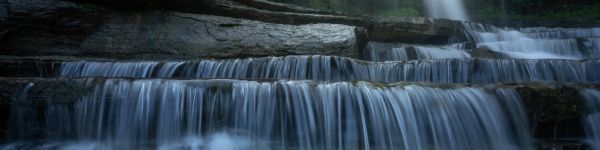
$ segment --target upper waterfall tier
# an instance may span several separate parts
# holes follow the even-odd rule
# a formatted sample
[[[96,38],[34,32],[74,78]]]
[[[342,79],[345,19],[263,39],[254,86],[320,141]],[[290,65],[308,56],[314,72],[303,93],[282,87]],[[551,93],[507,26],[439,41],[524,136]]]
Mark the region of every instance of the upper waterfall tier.
[[[579,28],[527,28],[518,29],[502,28],[474,23],[465,24],[467,36],[476,43],[477,48],[487,49],[502,54],[507,58],[545,59],[577,59],[600,58],[600,28],[579,29]]]
[[[210,135],[226,135],[240,148],[261,149],[258,147],[313,149],[388,149],[394,147],[401,147],[407,149],[527,149],[531,146],[525,114],[517,92],[509,88],[501,88],[490,90],[474,87],[439,88],[413,85],[392,85],[384,86],[363,82],[352,83],[348,82],[327,83],[300,81],[285,81],[263,82],[232,80],[146,80],[109,79],[102,81],[87,82],[92,89],[79,100],[69,104],[58,101],[47,101],[42,113],[37,112],[26,96],[33,83],[24,88],[22,99],[13,102],[10,117],[8,146],[35,147],[33,143],[21,142],[36,140],[49,143],[49,147],[85,147],[126,149],[146,147],[151,148],[182,148],[198,146],[209,147],[216,139]],[[36,117],[51,122],[40,127],[29,117]],[[87,143],[70,144],[70,141],[90,141]],[[39,129],[40,133],[30,132],[29,127]]]
[[[60,68],[60,76],[65,77],[123,77],[146,78],[154,77],[167,78],[219,78],[242,79],[282,79],[328,81],[351,81],[355,80],[387,82],[410,81],[420,81],[442,83],[496,83],[500,82],[509,83],[535,81],[591,83],[600,81],[600,72],[596,71],[600,66],[600,60],[575,61],[571,60],[537,60],[455,59],[429,60],[413,61],[367,62],[343,57],[325,56],[290,56],[286,57],[274,57],[239,59],[207,60],[180,62],[89,62],[85,61],[63,62]]]
[[[459,40],[446,45],[419,45],[403,43],[384,43],[372,41],[367,43],[360,58],[368,60],[379,61],[415,60],[428,59],[463,58],[504,58],[527,59],[572,59],[576,60],[587,59],[600,58],[600,28],[545,28],[541,27],[535,28],[527,28],[517,29],[503,28],[475,23],[464,23],[467,42]]]

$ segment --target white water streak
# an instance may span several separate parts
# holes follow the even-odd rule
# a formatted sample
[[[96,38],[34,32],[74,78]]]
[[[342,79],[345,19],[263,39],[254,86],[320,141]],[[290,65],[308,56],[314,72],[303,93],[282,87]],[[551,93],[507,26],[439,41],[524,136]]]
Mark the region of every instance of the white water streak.
[[[585,116],[584,121],[586,133],[588,137],[588,142],[593,147],[591,148],[596,150],[600,149],[600,92],[599,90],[591,89],[585,89],[580,91],[581,95],[583,96],[586,101],[585,102],[588,114]]]
[[[463,0],[424,0],[426,9],[429,16],[435,18],[444,18],[448,19],[457,20],[467,21],[468,17],[462,1]]]
[[[63,135],[59,136],[52,134],[45,135],[48,139],[81,141],[76,147],[82,148],[99,143],[103,146],[120,149],[159,148],[171,149],[184,147],[233,148],[243,146],[252,149],[276,148],[307,149],[391,149],[395,148],[414,149],[496,149],[500,150],[515,149],[527,149],[528,145],[521,143],[530,139],[518,132],[524,131],[523,118],[521,107],[511,89],[504,89],[500,92],[487,91],[481,88],[453,88],[445,89],[432,87],[391,85],[383,86],[364,82],[352,83],[344,82],[328,83],[293,81],[260,82],[232,80],[140,80],[111,79],[95,85],[95,90],[71,107],[60,107],[65,113],[59,113],[54,117],[46,119],[73,121],[58,121],[55,126],[35,127],[54,133],[58,129]],[[217,134],[212,142],[205,142],[200,139],[189,139],[189,137],[204,137]],[[231,142],[230,135],[246,140]],[[74,129],[63,131],[61,126],[70,126]],[[11,139],[22,139],[27,137],[14,137]],[[219,135],[223,130],[229,134]],[[59,105],[50,103],[48,107]],[[91,141],[90,145],[83,141]],[[513,112],[507,109],[518,110]]]

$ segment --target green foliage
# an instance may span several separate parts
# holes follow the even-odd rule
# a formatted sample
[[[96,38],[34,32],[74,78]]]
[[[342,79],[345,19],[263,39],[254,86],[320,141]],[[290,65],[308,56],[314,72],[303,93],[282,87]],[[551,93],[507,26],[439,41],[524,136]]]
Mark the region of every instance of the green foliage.
[[[309,0],[308,2],[308,6],[315,9],[326,10],[331,10],[331,8],[335,5],[334,2],[330,1],[316,0]]]
[[[596,3],[598,4],[589,5],[576,8],[559,9],[555,10],[549,10],[542,13],[535,14],[533,17],[537,18],[548,19],[564,19],[576,17],[600,17],[600,3]]]
[[[350,13],[355,13],[375,15],[388,16],[417,16],[421,15],[422,4],[422,0],[272,0],[270,1],[289,3],[322,10],[343,12]]]
[[[509,1],[519,6],[531,7],[534,6],[542,6],[544,4],[544,0],[513,0]]]
[[[471,15],[472,14],[474,14],[470,17],[481,18],[501,18],[505,15],[503,11],[498,8],[494,7],[483,7],[483,8],[472,11]]]
[[[465,0],[465,3],[470,15],[472,21],[482,21],[503,20],[507,21],[514,20],[536,22],[552,22],[558,20],[573,20],[577,22],[600,23],[600,20],[592,20],[595,19],[600,19],[600,1],[594,0]],[[502,9],[502,4],[505,4],[505,9]]]
[[[548,20],[557,19],[580,18],[600,18],[600,1],[596,0],[505,0],[463,0],[472,20],[508,19],[529,20]],[[272,1],[296,4],[303,6],[322,10],[366,14],[384,16],[422,16],[424,11],[422,0],[270,0]],[[501,7],[505,5],[504,9]]]
[[[384,10],[376,12],[375,15],[386,16],[421,16],[421,14],[417,9],[413,8],[400,8],[396,9]]]

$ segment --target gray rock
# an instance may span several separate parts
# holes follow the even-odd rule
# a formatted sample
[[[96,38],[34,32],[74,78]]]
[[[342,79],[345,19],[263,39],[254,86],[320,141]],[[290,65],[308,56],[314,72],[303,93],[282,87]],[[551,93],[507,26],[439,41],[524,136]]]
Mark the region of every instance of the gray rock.
[[[0,13],[0,54],[24,56],[58,55],[67,56],[84,56],[126,59],[186,59],[204,57],[218,58],[274,56],[302,54],[311,54],[334,55],[355,57],[368,40],[411,43],[438,44],[447,42],[451,36],[461,32],[460,22],[447,20],[412,17],[390,18],[375,18],[323,12],[267,2],[237,2],[226,0],[212,0],[208,2],[193,2],[200,8],[207,8],[206,12],[195,8],[187,12],[187,7],[173,7],[188,4],[183,1],[162,8],[160,4],[170,2],[159,0],[153,0],[157,3],[134,1],[122,7],[115,6],[116,1],[76,0],[80,3],[57,0],[0,0],[0,9],[7,13]],[[201,12],[262,21],[263,22],[190,13]],[[147,4],[139,7],[147,9],[133,9],[140,4]],[[102,4],[113,9],[98,6],[94,4]],[[356,26],[364,27],[354,33]],[[266,7],[262,9],[254,7]]]
[[[393,17],[391,18],[378,18],[376,22],[370,26],[369,35],[370,40],[385,42],[400,42],[407,43],[430,44],[447,44],[451,38],[458,39],[454,42],[466,41],[462,36],[463,29],[462,22],[444,19],[436,19],[421,17]],[[453,37],[454,36],[460,36],[458,37]]]
[[[45,1],[33,0],[21,0],[17,2],[8,1],[0,4],[6,8],[10,8],[8,13],[0,15],[10,19],[2,27],[0,46],[0,54],[26,56],[53,55],[76,56],[88,56],[112,58],[140,59],[153,58],[175,59],[204,58],[254,57],[305,54],[313,54],[351,56],[356,56],[354,26],[327,24],[286,25],[206,15],[159,11],[117,11],[104,8],[68,2],[49,0]]]
[[[76,49],[83,40],[103,21],[106,10],[91,6],[84,7],[84,6],[68,2],[49,0],[4,0],[0,5],[8,10],[6,14],[0,14],[6,20],[0,23],[0,54],[19,55],[40,55],[63,54],[77,54],[78,50]]]
[[[228,57],[248,57],[280,55],[312,54],[354,56],[355,52],[353,47],[355,42],[354,27],[343,25],[328,24],[288,25],[266,23],[255,21],[205,15],[190,14],[171,12],[151,12],[135,14],[119,14],[108,21],[82,43],[81,48],[87,53],[105,53],[122,54],[153,53],[197,57],[223,58]]]

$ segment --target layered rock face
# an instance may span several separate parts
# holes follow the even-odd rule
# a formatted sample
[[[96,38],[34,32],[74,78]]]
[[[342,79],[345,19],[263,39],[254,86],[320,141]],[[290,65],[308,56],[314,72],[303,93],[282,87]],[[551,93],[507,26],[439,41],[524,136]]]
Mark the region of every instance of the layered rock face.
[[[593,107],[597,99],[600,77],[600,33],[599,29],[539,28],[511,29],[474,23],[428,18],[383,18],[321,11],[272,2],[216,0],[196,1],[176,0],[130,1],[126,2],[89,0],[0,0],[0,99],[0,147],[18,149],[70,148],[97,149],[180,149],[191,148],[214,149],[390,149],[394,148],[415,149],[579,149],[594,148],[598,142],[595,134],[598,110]]]
[[[188,14],[175,12],[155,11],[121,12],[93,6],[58,1],[54,3],[42,4],[36,1],[29,2],[40,5],[41,8],[25,4],[29,1],[6,2],[4,5],[9,13],[5,14],[7,31],[3,32],[2,53],[6,54],[26,56],[37,55],[63,55],[120,58],[217,58],[305,54],[313,54],[355,56],[355,43],[354,27],[342,25],[328,24],[314,24],[297,26],[267,23],[247,20],[196,14]]]
[[[139,9],[117,7],[113,9],[99,6],[61,1],[7,1],[2,3],[2,10],[7,12],[1,15],[3,32],[2,53],[9,55],[31,56],[52,55],[86,56],[116,58],[195,58],[199,57],[218,58],[274,56],[312,54],[334,55],[356,57],[363,40],[357,36],[365,37],[368,33],[370,39],[379,39],[388,41],[407,40],[418,42],[443,41],[456,31],[457,22],[445,21],[437,21],[421,18],[407,19],[398,19],[392,23],[388,22],[382,23],[379,19],[359,18],[348,16],[309,14],[299,17],[299,22],[284,21],[289,17],[301,13],[264,11],[243,13],[258,15],[265,19],[273,18],[273,20],[263,20],[270,23],[216,16],[175,12],[167,8],[145,9],[135,3],[129,4]],[[205,8],[209,10],[227,13],[245,9],[220,10],[224,7],[242,5],[232,2],[232,4],[216,8]],[[328,24],[338,22],[327,17],[341,18],[346,25]],[[195,10],[202,10],[210,4],[189,4],[198,6]],[[354,24],[369,29],[357,29]],[[234,14],[230,14],[234,17],[249,18]],[[188,3],[181,2],[177,4],[183,5]],[[112,6],[110,2],[106,2],[108,6]],[[212,4],[226,5],[216,2]]]

